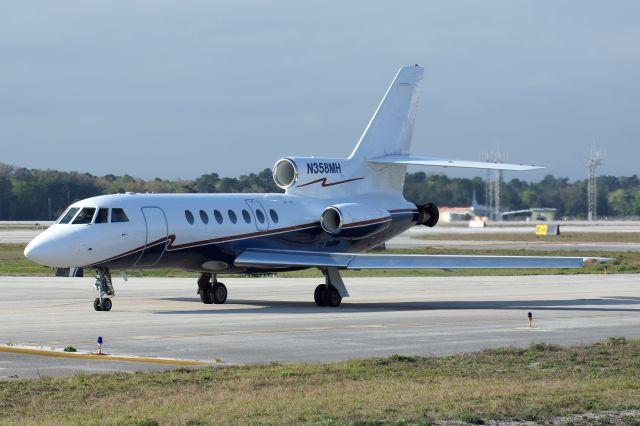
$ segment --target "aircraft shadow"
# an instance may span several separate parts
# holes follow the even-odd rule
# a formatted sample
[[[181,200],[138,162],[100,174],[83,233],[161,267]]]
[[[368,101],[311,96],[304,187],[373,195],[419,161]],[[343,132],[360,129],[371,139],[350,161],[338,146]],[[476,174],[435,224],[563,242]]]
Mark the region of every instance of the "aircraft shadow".
[[[567,311],[590,312],[635,312],[640,313],[640,308],[617,307],[623,305],[640,305],[640,297],[604,297],[596,299],[535,300],[483,301],[431,301],[372,303],[346,301],[338,308],[317,307],[314,302],[290,301],[250,300],[231,299],[227,301],[224,309],[216,309],[218,305],[208,305],[205,309],[156,311],[155,314],[178,315],[196,315],[200,314],[217,315],[263,313],[288,314],[333,312],[348,313],[368,313],[373,312],[451,310],[512,310],[519,309],[531,311]],[[160,300],[191,302],[204,306],[199,298],[186,298],[164,298]],[[244,305],[237,308],[228,307],[234,305]],[[246,305],[253,306],[247,309]]]

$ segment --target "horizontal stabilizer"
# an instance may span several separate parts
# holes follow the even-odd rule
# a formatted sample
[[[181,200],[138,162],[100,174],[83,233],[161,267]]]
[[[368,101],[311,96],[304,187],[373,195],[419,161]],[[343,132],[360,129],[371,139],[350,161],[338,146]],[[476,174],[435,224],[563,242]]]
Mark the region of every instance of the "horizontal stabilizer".
[[[429,255],[374,254],[331,253],[277,250],[248,249],[235,259],[234,265],[248,267],[335,267],[341,269],[443,269],[447,270],[464,269],[497,269],[562,268],[579,268],[589,262],[606,262],[612,260],[608,258],[578,257],[522,256]]]
[[[484,169],[522,171],[535,170],[545,168],[540,166],[487,162],[482,162],[457,160],[429,157],[423,157],[408,155],[387,155],[367,160],[370,162],[376,163],[414,165],[448,167]]]

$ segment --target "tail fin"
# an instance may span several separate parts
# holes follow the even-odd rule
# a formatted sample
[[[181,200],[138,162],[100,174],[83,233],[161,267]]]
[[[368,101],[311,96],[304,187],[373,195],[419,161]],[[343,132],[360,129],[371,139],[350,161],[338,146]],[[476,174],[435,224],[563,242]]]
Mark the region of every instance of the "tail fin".
[[[409,154],[414,124],[419,91],[419,84],[422,79],[423,67],[416,66],[406,66],[400,69],[397,74],[349,158],[366,160],[376,157],[392,154]]]

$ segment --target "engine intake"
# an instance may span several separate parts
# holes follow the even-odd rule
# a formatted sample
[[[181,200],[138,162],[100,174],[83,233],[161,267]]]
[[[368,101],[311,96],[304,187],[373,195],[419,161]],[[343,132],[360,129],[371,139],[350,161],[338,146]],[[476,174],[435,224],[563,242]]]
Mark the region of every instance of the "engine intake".
[[[391,216],[388,211],[367,205],[355,203],[344,203],[327,207],[321,215],[320,220],[321,226],[325,232],[342,238],[351,239],[360,239],[368,237],[388,228],[391,222]]]
[[[439,212],[438,207],[432,203],[428,203],[422,206],[417,206],[419,214],[417,225],[424,225],[430,227],[434,227],[438,223],[439,217]]]

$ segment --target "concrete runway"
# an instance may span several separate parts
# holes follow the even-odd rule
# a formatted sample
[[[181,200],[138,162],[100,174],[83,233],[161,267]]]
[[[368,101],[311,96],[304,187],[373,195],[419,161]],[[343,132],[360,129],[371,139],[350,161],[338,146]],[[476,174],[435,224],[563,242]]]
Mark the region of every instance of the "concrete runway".
[[[319,280],[264,278],[224,279],[229,291],[229,302],[224,305],[203,305],[197,297],[195,279],[130,278],[128,282],[114,277],[117,295],[112,312],[94,312],[92,279],[0,277],[0,343],[64,347],[70,344],[80,350],[94,350],[97,336],[103,336],[105,350],[111,354],[151,356],[211,361],[217,357],[228,363],[255,363],[340,360],[389,354],[448,354],[509,345],[524,346],[540,341],[562,344],[595,342],[613,336],[640,338],[640,275],[567,275],[563,276],[478,277],[346,278],[346,283],[352,295],[340,308],[319,308],[312,302],[312,293]],[[157,364],[57,358],[0,352],[0,377],[29,377],[70,374],[76,372],[136,371],[177,367]],[[534,329],[527,328],[527,314],[530,310],[534,316]]]
[[[386,247],[394,249],[430,247],[453,248],[476,250],[522,249],[529,250],[569,250],[592,251],[640,251],[640,222],[597,222],[591,225],[586,222],[579,224],[560,224],[561,232],[570,233],[633,233],[638,235],[638,242],[554,242],[552,237],[547,241],[517,241],[517,234],[534,234],[535,224],[512,224],[504,221],[502,226],[494,224],[484,228],[470,228],[466,226],[437,226],[433,228],[429,228],[422,226],[412,228],[386,243]],[[482,234],[514,234],[514,241],[484,241],[474,240],[473,236]],[[420,238],[431,235],[470,235],[469,240],[429,240]]]
[[[26,244],[42,232],[41,230],[31,229],[0,229],[0,244]]]

